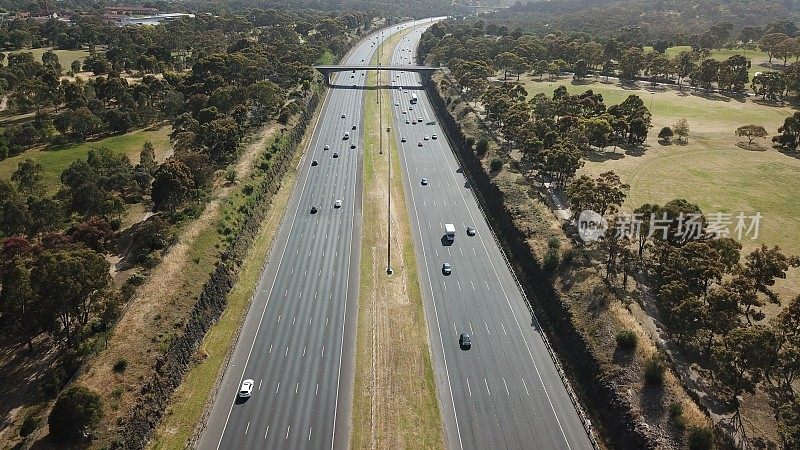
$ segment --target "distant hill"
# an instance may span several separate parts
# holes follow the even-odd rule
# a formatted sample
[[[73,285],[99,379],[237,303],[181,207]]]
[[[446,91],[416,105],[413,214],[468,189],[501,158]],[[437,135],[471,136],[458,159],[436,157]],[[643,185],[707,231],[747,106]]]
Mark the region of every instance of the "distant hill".
[[[507,22],[510,29],[519,26],[533,26],[544,31],[551,29],[569,31],[584,31],[594,35],[613,35],[624,28],[637,28],[644,39],[656,39],[671,38],[680,32],[687,35],[704,33],[713,25],[723,22],[731,23],[734,34],[745,27],[762,27],[776,21],[791,21],[800,22],[800,0],[552,0],[548,1],[518,1],[508,9],[499,12],[492,16]]]

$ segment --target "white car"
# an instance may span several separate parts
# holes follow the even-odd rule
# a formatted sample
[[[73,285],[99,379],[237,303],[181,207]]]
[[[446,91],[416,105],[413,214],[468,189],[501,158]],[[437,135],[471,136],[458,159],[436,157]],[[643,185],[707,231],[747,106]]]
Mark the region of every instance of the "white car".
[[[329,145],[325,145],[324,148],[324,150],[329,150],[330,148],[330,146]]]
[[[341,208],[342,204],[342,200],[336,200],[334,204],[334,208]]]
[[[346,118],[346,115],[345,114],[341,114],[341,118]]]
[[[418,141],[418,147],[422,147],[423,146],[423,142],[422,141]]]
[[[249,398],[252,394],[254,383],[253,379],[247,379],[243,381],[238,393],[239,398]]]
[[[405,142],[407,141],[406,137],[401,137],[401,142]]]
[[[399,104],[400,106],[399,101],[395,101],[395,106],[399,106]]]
[[[434,133],[431,137],[431,139],[436,140],[438,139],[437,135],[435,134]]]
[[[424,120],[421,116],[417,118],[418,122],[422,123]]]
[[[410,124],[410,120],[408,119],[406,119],[405,122],[406,124]]]
[[[402,112],[402,114],[407,114],[407,110],[403,109]]]
[[[425,135],[423,139],[427,141],[428,140],[431,138],[427,135]]]

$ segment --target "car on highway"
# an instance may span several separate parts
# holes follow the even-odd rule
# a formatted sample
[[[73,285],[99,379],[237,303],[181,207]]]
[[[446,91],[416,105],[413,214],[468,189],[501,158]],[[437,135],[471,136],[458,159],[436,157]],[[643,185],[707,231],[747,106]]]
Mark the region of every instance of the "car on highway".
[[[406,137],[401,137],[401,142],[405,142],[407,141]]]
[[[245,379],[242,383],[237,395],[241,398],[249,398],[252,394],[254,383],[253,379]]]
[[[407,114],[407,110],[403,109],[402,112],[402,114]]]
[[[417,118],[418,122],[422,123],[424,120],[421,116]]]
[[[414,110],[414,107],[413,106],[409,106],[409,111]]]
[[[466,228],[466,232],[468,236],[474,236],[476,233],[475,227],[469,226]]]
[[[334,152],[332,156],[334,158],[338,158],[339,156],[338,152]]]
[[[395,106],[399,106],[400,105],[399,101],[395,101]]]
[[[427,141],[428,140],[431,138],[427,135],[424,135],[424,138],[423,139]]]
[[[423,142],[422,141],[418,141],[418,147],[422,147],[423,146]]]
[[[337,199],[334,204],[334,208],[341,208],[342,204],[342,200],[338,199]]]
[[[461,349],[466,350],[470,349],[471,347],[471,339],[468,333],[461,333],[459,339],[459,345]]]
[[[341,118],[346,118],[346,116],[343,112],[343,114],[341,114]]]
[[[405,122],[406,124],[410,124],[410,120],[408,119],[406,119]]]
[[[318,210],[316,206],[312,206],[310,210],[311,215],[312,214],[316,214]]]
[[[329,145],[325,145],[324,148],[324,150],[329,150],[330,148],[330,146]]]
[[[452,268],[450,264],[451,263],[443,263],[442,269],[442,273],[445,275],[450,275],[452,272]]]
[[[313,160],[311,164],[311,166],[316,166],[318,165],[318,161],[317,160]]]
[[[438,138],[437,134],[432,134],[431,138],[434,140],[437,140]]]
[[[350,138],[350,134],[349,132],[345,132],[342,139],[344,140],[348,140]]]
[[[421,185],[428,185],[428,182],[427,178],[422,178],[421,181]]]
[[[351,144],[350,148],[352,149],[356,149],[356,144],[352,143],[354,144]]]
[[[353,124],[355,125],[352,125],[352,130],[356,130],[357,129],[357,125]]]

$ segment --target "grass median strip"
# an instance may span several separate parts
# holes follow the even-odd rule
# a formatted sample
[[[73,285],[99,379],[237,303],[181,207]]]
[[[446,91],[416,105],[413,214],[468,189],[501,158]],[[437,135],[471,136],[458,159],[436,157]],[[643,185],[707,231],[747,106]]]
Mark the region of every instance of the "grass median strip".
[[[391,132],[384,135],[384,150],[391,146],[392,181],[391,188],[392,204],[389,212],[387,200],[389,163],[386,152],[379,154],[379,111],[374,91],[368,91],[365,100],[364,163],[363,240],[360,260],[361,270],[351,448],[444,448],[442,424],[438,404],[419,280],[395,139]],[[387,62],[397,43],[410,30],[388,38],[383,56]],[[391,215],[391,264],[393,275],[387,275],[387,215]],[[384,129],[391,121],[391,113],[387,106],[384,110]],[[388,89],[381,92],[383,105],[391,105]],[[368,79],[370,85],[376,85],[376,76],[373,72]]]

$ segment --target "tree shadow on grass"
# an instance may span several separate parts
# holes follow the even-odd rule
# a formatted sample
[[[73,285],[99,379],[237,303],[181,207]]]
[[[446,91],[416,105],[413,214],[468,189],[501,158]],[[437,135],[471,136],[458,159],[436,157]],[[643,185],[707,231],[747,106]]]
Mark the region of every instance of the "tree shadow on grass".
[[[731,97],[719,94],[719,93],[708,91],[697,90],[693,92],[690,95],[712,101],[729,102],[732,100]]]
[[[592,151],[587,153],[587,160],[598,163],[603,162],[610,160],[618,160],[624,158],[625,154],[611,151]]]
[[[800,151],[791,151],[784,149],[778,149],[778,153],[779,152],[785,155],[796,159],[800,159]]]
[[[626,156],[639,157],[644,156],[649,146],[645,145],[639,145],[632,147],[628,148],[624,151]]]

